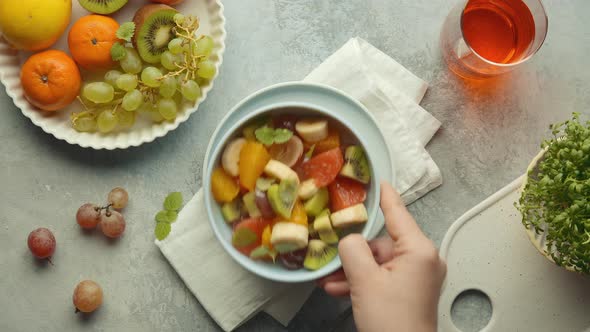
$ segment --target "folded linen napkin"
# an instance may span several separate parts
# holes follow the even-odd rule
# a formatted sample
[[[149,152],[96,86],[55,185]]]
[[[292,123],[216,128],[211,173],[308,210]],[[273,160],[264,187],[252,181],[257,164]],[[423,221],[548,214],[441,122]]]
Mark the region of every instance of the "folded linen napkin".
[[[440,171],[424,147],[440,126],[440,122],[418,105],[427,88],[427,84],[389,57],[362,39],[353,38],[326,60],[303,80],[326,84],[344,91],[364,104],[375,117],[388,143],[395,174],[395,186],[402,194],[407,205],[443,183]],[[233,261],[218,242],[207,220],[201,188],[182,210],[170,234],[165,240],[155,243],[205,309],[224,331],[231,331],[260,311],[265,311],[284,325],[288,324],[310,295],[314,287],[312,283],[286,284],[269,281],[252,274]],[[383,222],[375,229],[374,236],[382,227]]]

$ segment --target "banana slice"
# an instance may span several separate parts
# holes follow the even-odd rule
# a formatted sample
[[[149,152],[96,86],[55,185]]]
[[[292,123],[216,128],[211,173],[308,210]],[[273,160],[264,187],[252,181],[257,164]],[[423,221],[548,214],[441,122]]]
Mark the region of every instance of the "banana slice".
[[[243,138],[237,138],[228,144],[223,152],[221,161],[223,169],[230,175],[235,177],[239,175],[239,160],[240,152],[247,140]]]
[[[295,128],[300,137],[305,141],[310,143],[314,143],[322,140],[328,137],[328,120],[301,120],[296,123]]]
[[[331,218],[332,224],[335,228],[342,228],[347,227],[366,222],[368,219],[368,214],[365,205],[361,203],[338,211],[331,214]]]
[[[335,231],[333,230],[330,218],[329,210],[320,214],[315,220],[313,224],[316,232],[317,230],[320,239],[328,244],[334,244],[338,242],[339,238]]]
[[[302,225],[289,222],[280,222],[273,225],[271,236],[271,243],[277,252],[282,253],[294,251],[306,247],[308,243],[308,238],[309,234],[308,227]]]
[[[318,191],[319,189],[316,185],[314,179],[309,179],[302,182],[299,188],[298,195],[299,198],[303,200],[307,200],[314,196]]]
[[[299,185],[299,178],[296,172],[288,166],[276,160],[271,159],[264,168],[264,172],[268,175],[272,177],[276,178],[280,180],[285,180],[289,179],[296,180]]]

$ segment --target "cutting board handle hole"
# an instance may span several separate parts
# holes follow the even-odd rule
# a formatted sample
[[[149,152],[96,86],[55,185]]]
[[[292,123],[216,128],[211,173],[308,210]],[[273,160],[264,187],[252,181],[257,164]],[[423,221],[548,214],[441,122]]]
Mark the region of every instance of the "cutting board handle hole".
[[[458,294],[454,300],[451,309],[451,318],[454,325],[462,332],[478,332],[483,330],[488,324],[492,316],[493,309],[491,301],[488,295],[482,291],[477,289],[467,289]]]

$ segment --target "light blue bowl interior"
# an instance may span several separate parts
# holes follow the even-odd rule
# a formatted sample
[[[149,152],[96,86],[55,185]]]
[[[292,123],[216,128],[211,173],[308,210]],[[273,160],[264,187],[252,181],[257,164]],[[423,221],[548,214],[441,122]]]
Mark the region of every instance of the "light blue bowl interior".
[[[224,220],[218,203],[213,199],[211,191],[211,173],[220,163],[220,158],[226,143],[235,137],[240,135],[242,127],[251,120],[264,114],[274,116],[286,113],[301,116],[329,117],[332,123],[337,123],[360,143],[367,152],[372,175],[365,204],[370,218],[360,233],[368,239],[379,213],[379,181],[382,179],[391,181],[391,167],[388,153],[382,156],[384,141],[372,118],[362,105],[337,90],[319,85],[297,82],[276,85],[258,92],[247,98],[239,104],[223,119],[213,135],[206,154],[203,175],[203,185],[205,201],[210,223],[216,236],[230,256],[245,268],[262,277],[281,282],[301,282],[313,280],[323,277],[338,269],[341,265],[340,257],[337,257],[321,269],[314,271],[304,270],[288,270],[278,263],[274,264],[250,259],[239,252],[231,245],[232,229]],[[370,129],[372,121],[374,128]]]

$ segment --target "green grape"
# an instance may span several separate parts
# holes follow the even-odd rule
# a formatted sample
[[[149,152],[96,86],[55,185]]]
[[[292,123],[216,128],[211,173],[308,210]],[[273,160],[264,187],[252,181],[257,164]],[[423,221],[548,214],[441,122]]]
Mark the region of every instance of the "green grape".
[[[133,74],[123,74],[121,75],[120,75],[116,82],[118,88],[120,89],[128,92],[134,90],[137,86],[138,83],[137,76]]]
[[[161,83],[159,79],[162,77],[162,73],[158,68],[149,66],[151,67],[147,67],[142,71],[141,75],[141,79],[143,83],[150,87],[159,87]]]
[[[216,70],[215,65],[212,61],[206,60],[199,63],[199,67],[197,71],[197,74],[201,77],[207,79],[211,79],[216,74]]]
[[[177,68],[178,67],[174,64],[179,61],[178,60],[177,56],[173,54],[169,51],[166,51],[162,53],[160,61],[163,67],[169,70],[173,70]]]
[[[104,78],[105,82],[113,86],[114,87],[116,87],[116,81],[122,73],[120,71],[116,70],[109,70],[104,76]]]
[[[159,90],[160,95],[166,98],[169,98],[173,96],[176,92],[176,86],[177,86],[175,77],[169,76],[163,80]]]
[[[180,54],[183,50],[182,46],[183,42],[183,39],[181,38],[173,38],[168,44],[168,48],[171,53],[175,55],[178,54]]]
[[[116,115],[111,111],[113,110],[103,110],[99,115],[97,119],[97,124],[98,130],[102,133],[107,133],[113,131],[116,127],[118,123],[118,119]]]
[[[163,118],[167,120],[171,120],[175,118],[177,113],[177,106],[174,100],[168,98],[164,98],[159,100],[158,105],[158,109]]]
[[[133,90],[128,92],[124,95],[122,102],[122,107],[127,111],[134,111],[138,109],[143,103],[143,96],[141,92],[136,89]]]
[[[204,36],[203,38],[199,39],[196,43],[196,49],[195,51],[196,55],[202,55],[208,57],[211,53],[213,49],[214,45],[213,39],[212,38],[208,36]]]
[[[122,68],[126,73],[135,74],[141,72],[143,65],[141,59],[134,48],[126,47],[126,56],[119,62]]]
[[[82,94],[87,99],[92,102],[97,103],[107,103],[112,101],[114,97],[114,90],[113,86],[107,83],[103,82],[93,82],[84,86]]]
[[[173,16],[173,18],[174,22],[178,25],[182,25],[183,24],[185,20],[185,16],[182,14],[178,13]]]
[[[199,86],[196,82],[192,80],[189,80],[181,84],[181,92],[184,98],[188,100],[193,101],[197,100],[201,95],[200,87]]]
[[[121,112],[117,112],[118,124],[123,128],[128,128],[132,127],[135,122],[135,112],[131,112],[119,111]]]
[[[76,118],[72,123],[73,128],[77,131],[82,132],[90,132],[95,130],[96,126],[96,120],[94,117],[90,116],[81,116],[77,118]]]
[[[156,110],[157,111],[148,112],[153,122],[160,123],[164,121],[165,119],[160,113],[160,112]]]

